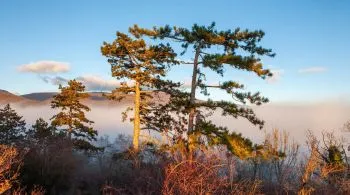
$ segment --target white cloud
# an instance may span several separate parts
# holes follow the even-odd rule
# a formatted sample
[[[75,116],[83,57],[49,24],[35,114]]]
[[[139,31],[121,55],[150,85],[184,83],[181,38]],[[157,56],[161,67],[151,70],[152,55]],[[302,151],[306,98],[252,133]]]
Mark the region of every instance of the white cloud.
[[[75,79],[81,82],[86,86],[87,90],[94,91],[110,91],[120,86],[120,82],[115,79],[105,79],[99,76],[91,75],[84,75],[86,76],[81,76]],[[129,86],[133,85],[133,82],[127,82]]]
[[[121,83],[114,79],[107,80],[101,77],[92,75],[84,75],[86,76],[81,76],[77,78],[76,79],[84,84],[88,90],[94,90],[101,91],[112,90],[119,86],[119,84]]]
[[[50,61],[38,61],[31,63],[22,65],[17,68],[18,71],[23,72],[42,73],[58,73],[67,72],[71,69],[70,68],[69,64],[64,62]]]
[[[297,71],[302,74],[315,73],[319,73],[327,71],[327,68],[318,66],[314,66],[316,67],[312,67],[300,69]]]
[[[271,71],[273,75],[272,77],[268,77],[267,80],[267,82],[271,84],[276,83],[280,81],[283,74],[284,74],[284,70],[283,69],[279,69],[277,70],[271,70]]]

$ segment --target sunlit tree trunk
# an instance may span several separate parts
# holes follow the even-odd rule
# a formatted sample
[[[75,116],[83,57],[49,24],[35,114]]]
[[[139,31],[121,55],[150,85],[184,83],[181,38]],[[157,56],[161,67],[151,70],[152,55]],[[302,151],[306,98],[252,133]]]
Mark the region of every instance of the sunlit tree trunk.
[[[193,145],[195,142],[196,141],[193,134],[192,134],[194,130],[194,122],[196,110],[195,106],[194,106],[196,98],[195,96],[196,94],[197,83],[198,65],[198,60],[200,49],[201,48],[197,48],[196,50],[193,67],[193,71],[191,87],[190,100],[190,106],[192,106],[190,110],[189,116],[188,127],[188,132],[189,150],[189,156],[190,160],[192,160],[193,150]]]
[[[200,48],[197,48],[194,60],[193,68],[192,81],[191,86],[190,101],[190,105],[193,106],[195,103],[195,99],[197,83],[198,65],[198,59],[200,51]],[[192,107],[190,111],[189,115],[188,132],[190,134],[193,132],[194,128],[194,127],[195,107]]]
[[[140,84],[141,83],[137,82],[135,84],[135,90],[134,113],[134,126],[133,147],[136,152],[139,148],[139,144],[140,128],[140,101],[141,97],[140,92]]]

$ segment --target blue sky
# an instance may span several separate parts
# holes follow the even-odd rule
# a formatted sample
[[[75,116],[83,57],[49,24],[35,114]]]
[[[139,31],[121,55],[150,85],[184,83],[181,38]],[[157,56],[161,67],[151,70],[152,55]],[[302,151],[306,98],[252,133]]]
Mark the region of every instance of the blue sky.
[[[277,54],[275,58],[263,59],[264,63],[276,73],[274,80],[268,82],[257,78],[251,73],[233,71],[229,68],[223,80],[234,79],[246,84],[248,90],[261,92],[273,102],[306,102],[321,101],[330,99],[343,100],[350,99],[350,1],[249,1],[223,1],[219,0],[211,1],[128,1],[104,0],[98,1],[72,0],[49,1],[45,0],[0,0],[0,70],[2,74],[0,78],[0,88],[21,94],[42,91],[57,91],[57,86],[44,82],[43,78],[61,77],[68,79],[80,77],[105,79],[110,81],[110,67],[99,51],[103,41],[112,41],[115,37],[115,31],[127,32],[128,27],[134,24],[144,27],[158,26],[167,24],[186,27],[190,27],[194,23],[209,25],[212,21],[216,22],[218,29],[232,29],[238,27],[252,29],[261,29],[265,31],[266,35],[262,43],[266,47],[271,48]],[[40,74],[17,71],[20,65],[38,62],[39,61],[52,61],[69,63],[70,71],[52,74]],[[168,77],[189,82],[191,74],[191,67],[185,65],[172,69]],[[208,82],[217,82],[221,78],[209,73]],[[222,93],[214,91],[212,94],[214,99],[225,97]]]

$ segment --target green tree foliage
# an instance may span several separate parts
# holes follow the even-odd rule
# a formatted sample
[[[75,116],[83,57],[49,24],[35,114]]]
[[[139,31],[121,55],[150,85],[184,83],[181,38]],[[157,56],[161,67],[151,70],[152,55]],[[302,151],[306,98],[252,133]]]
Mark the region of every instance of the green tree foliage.
[[[329,147],[327,151],[328,153],[328,159],[330,164],[336,164],[341,165],[339,164],[344,164],[343,154],[339,148],[337,146],[333,145]]]
[[[117,94],[118,101],[125,97],[125,94],[133,93],[135,94],[134,103],[134,108],[130,107],[124,112],[124,121],[127,116],[126,112],[133,110],[134,112],[134,117],[130,119],[134,122],[133,145],[134,149],[138,150],[139,146],[139,137],[141,128],[145,123],[143,116],[149,115],[151,103],[150,100],[152,95],[148,89],[153,89],[160,79],[165,76],[167,67],[171,64],[176,63],[175,59],[176,55],[170,47],[171,46],[162,44],[156,45],[147,45],[145,40],[139,38],[131,37],[126,34],[119,32],[117,32],[115,40],[111,43],[104,42],[101,51],[103,55],[107,57],[108,61],[111,65],[112,76],[118,79],[126,79],[132,82],[132,84],[127,84],[127,82],[123,82],[120,87],[113,91],[112,99],[117,98],[113,95]]]
[[[34,139],[40,141],[44,140],[53,136],[55,132],[55,128],[54,127],[49,125],[44,119],[40,118],[36,120],[35,125],[34,123],[30,129],[29,129],[27,134],[29,137]]]
[[[343,141],[335,136],[334,132],[322,132],[322,138],[323,146],[319,152],[320,155],[322,159],[327,165],[334,166],[341,166],[345,165],[345,162],[347,159],[343,143]]]
[[[0,144],[5,144],[7,145],[12,144],[16,144],[19,140],[25,136],[26,130],[25,126],[26,124],[22,117],[17,114],[16,111],[11,108],[9,104],[7,104],[4,108],[0,108]]]
[[[97,135],[97,131],[90,126],[93,122],[86,118],[85,112],[91,111],[89,107],[81,103],[81,99],[82,100],[89,97],[89,94],[84,92],[86,88],[81,83],[75,80],[71,80],[66,87],[59,86],[61,92],[55,96],[51,103],[51,107],[60,109],[60,112],[52,117],[52,125],[55,127],[63,127],[59,130],[67,135],[69,139],[71,139],[76,147],[82,149],[91,149],[94,147],[88,142],[95,140]]]
[[[209,26],[200,26],[195,23],[191,29],[167,26],[150,29],[141,28],[136,25],[130,28],[130,32],[136,37],[148,36],[154,39],[161,40],[171,40],[174,44],[180,43],[183,50],[180,54],[190,53],[194,53],[193,61],[187,62],[182,62],[193,66],[191,89],[189,93],[178,90],[178,85],[172,82],[164,82],[159,87],[171,94],[171,101],[166,107],[162,108],[162,118],[170,118],[166,111],[176,111],[177,114],[181,113],[182,115],[177,122],[172,124],[178,125],[181,122],[183,127],[184,116],[188,118],[186,121],[187,129],[183,130],[189,135],[198,132],[208,137],[212,136],[216,136],[221,140],[227,143],[223,137],[233,137],[237,138],[237,136],[232,134],[224,128],[214,125],[207,117],[208,112],[204,112],[203,109],[213,112],[218,109],[222,110],[222,115],[227,115],[235,118],[240,117],[248,119],[252,124],[257,125],[262,129],[264,121],[258,119],[252,109],[245,104],[258,105],[269,102],[267,98],[261,96],[259,92],[258,93],[244,92],[245,86],[239,82],[230,80],[217,85],[211,85],[206,79],[206,70],[210,70],[223,77],[226,69],[231,68],[255,73],[259,77],[263,79],[273,75],[270,71],[264,68],[260,58],[263,56],[272,57],[276,56],[271,50],[258,45],[264,36],[264,32],[260,30],[255,31],[243,30],[237,28],[233,30],[220,31],[215,29],[215,22]],[[207,101],[199,101],[196,97],[196,90],[207,96],[210,96],[209,91],[210,88],[221,89],[232,96],[233,101],[214,101],[210,99]],[[241,137],[239,143],[245,143],[244,138]]]

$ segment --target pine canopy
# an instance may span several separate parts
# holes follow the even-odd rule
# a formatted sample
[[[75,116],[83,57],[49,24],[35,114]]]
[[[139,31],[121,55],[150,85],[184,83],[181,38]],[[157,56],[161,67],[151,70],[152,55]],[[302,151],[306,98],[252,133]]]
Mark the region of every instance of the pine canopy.
[[[126,111],[123,114],[123,119],[127,119],[127,112],[133,110],[134,112],[134,117],[129,119],[134,122],[134,130],[133,145],[134,149],[138,149],[141,126],[145,124],[145,119],[143,118],[149,114],[152,102],[148,101],[153,97],[149,90],[153,90],[157,84],[166,73],[166,71],[170,64],[176,64],[177,61],[175,60],[176,54],[169,45],[162,44],[154,45],[147,45],[145,40],[139,38],[131,37],[126,34],[119,32],[117,32],[115,40],[111,43],[104,42],[101,48],[102,55],[106,56],[111,67],[112,76],[119,80],[123,79],[127,80],[121,83],[120,87],[114,90],[109,98],[120,100],[127,94],[131,93],[135,93],[134,102],[134,107],[128,107]],[[130,83],[126,82],[126,81],[130,81]]]
[[[193,60],[181,63],[192,65],[193,69],[191,88],[189,93],[179,89],[179,85],[171,81],[165,82],[158,86],[171,95],[171,100],[168,105],[161,108],[162,111],[161,116],[171,122],[168,127],[173,124],[173,129],[180,129],[187,125],[187,129],[183,129],[179,134],[186,132],[190,135],[198,132],[210,139],[214,137],[220,138],[221,142],[229,146],[232,150],[232,143],[225,138],[230,137],[231,141],[235,140],[241,143],[246,143],[247,147],[251,149],[252,145],[248,142],[244,141],[244,138],[227,130],[227,128],[218,126],[212,123],[208,117],[212,113],[217,110],[221,110],[222,115],[229,116],[236,118],[241,117],[245,118],[253,124],[262,128],[265,122],[257,118],[253,110],[246,104],[253,105],[251,104],[259,105],[269,102],[267,98],[261,96],[259,92],[253,93],[244,91],[245,86],[237,81],[229,80],[216,85],[212,85],[207,82],[205,68],[211,70],[224,78],[225,71],[227,71],[231,68],[255,73],[259,77],[263,79],[272,76],[271,70],[265,69],[261,61],[261,56],[272,57],[276,56],[271,49],[266,49],[258,44],[264,36],[264,32],[260,30],[252,31],[239,29],[220,31],[215,29],[215,22],[208,26],[201,26],[194,24],[191,29],[179,27],[171,27],[167,25],[163,27],[155,27],[152,29],[141,28],[135,25],[129,29],[132,34],[138,38],[145,36],[152,38],[161,42],[168,40],[172,42],[171,47],[180,44],[182,48],[181,55],[188,53],[194,53]],[[224,100],[220,101],[214,101],[209,98],[209,101],[198,100],[195,93],[199,91],[203,94],[210,97],[209,88],[220,89],[231,95],[233,99],[229,101]],[[178,117],[176,122],[170,113],[175,113]],[[189,120],[184,120],[187,116]],[[158,125],[154,121],[153,125]]]

